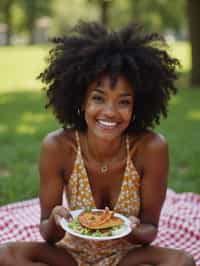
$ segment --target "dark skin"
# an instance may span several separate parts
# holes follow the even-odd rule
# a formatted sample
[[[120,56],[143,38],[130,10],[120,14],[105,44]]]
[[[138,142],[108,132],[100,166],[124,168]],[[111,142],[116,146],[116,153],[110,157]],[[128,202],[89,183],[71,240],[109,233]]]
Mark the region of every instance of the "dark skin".
[[[151,132],[147,132],[143,136],[131,139],[130,143],[131,150],[134,150],[134,160],[135,166],[142,179],[141,192],[143,196],[140,217],[141,223],[138,227],[134,229],[133,242],[137,243],[141,241],[147,243],[152,241],[156,235],[157,227],[161,205],[165,195],[167,170],[168,166],[167,153],[167,144],[161,136],[158,136]],[[69,175],[67,171],[71,168],[72,172],[73,161],[76,155],[75,151],[76,147],[74,132],[58,131],[48,137],[45,141],[42,152],[41,161],[45,158],[49,158],[48,168],[40,170],[42,171],[42,176],[48,176],[48,181],[46,181],[44,177],[41,181],[41,190],[40,195],[42,210],[42,221],[49,217],[54,207],[61,205],[62,198],[60,191],[62,191]],[[125,165],[124,161],[120,166],[119,162],[114,162],[112,170],[115,176],[115,178],[110,178],[109,180],[107,175],[100,179],[99,174],[99,170],[95,164],[88,167],[88,162],[86,165],[90,183],[97,208],[103,208],[108,205],[111,209],[115,205],[121,185],[121,179]],[[154,200],[152,197],[154,193],[150,193],[150,186],[152,186],[153,192],[155,187],[159,189],[156,195]],[[41,233],[47,234],[46,225],[41,224]],[[103,191],[105,187],[107,192],[111,193],[104,195],[98,192]],[[160,163],[153,168],[154,162],[159,158]],[[142,177],[143,172],[148,172],[148,180],[145,180],[144,173]],[[57,240],[60,240],[60,230],[58,230],[58,235]],[[55,171],[62,174],[58,174],[55,181]],[[165,175],[162,181],[160,180],[160,176]],[[143,157],[146,162],[146,164],[140,159]],[[83,142],[84,135],[82,135],[81,142]],[[62,211],[56,208],[57,212]],[[116,178],[116,173],[117,173],[119,178]],[[138,241],[135,236],[138,235]],[[135,147],[137,142],[137,150]],[[146,165],[145,169],[142,165]],[[50,235],[50,230],[47,235]],[[72,161],[69,166],[70,160]],[[158,193],[160,197],[158,199]],[[105,203],[105,197],[107,200]],[[139,236],[139,231],[141,235]]]
[[[108,107],[104,103],[100,104],[107,107],[99,106],[99,101],[96,107],[90,99],[95,93],[95,97],[101,97],[90,88],[86,100],[85,107],[87,111],[86,114],[89,126],[93,127],[93,116],[98,117],[105,117],[105,113],[109,119],[112,115],[112,121],[118,120],[122,121],[119,128],[119,133],[114,137],[108,132],[97,128],[97,130],[93,129],[81,134],[81,144],[83,155],[85,159],[87,171],[93,195],[97,208],[103,208],[108,205],[112,210],[117,200],[120,190],[125,164],[125,145],[117,161],[113,162],[110,170],[107,175],[99,175],[99,167],[92,158],[102,154],[106,155],[107,143],[113,142],[109,147],[109,153],[114,154],[120,138],[120,132],[130,119],[129,113],[132,113],[133,100],[128,98],[133,98],[127,82],[121,77],[120,82],[117,82],[115,89],[107,93],[110,89],[108,79],[105,79],[103,84],[105,89],[105,93],[102,97],[104,101],[115,103],[118,99],[118,93],[120,96],[125,86],[130,95],[123,99],[130,100],[129,106],[118,115],[110,114],[113,112],[118,112],[119,107]],[[140,216],[141,224],[134,230],[129,238],[131,242],[144,244],[152,242],[156,235],[157,228],[161,207],[165,196],[167,179],[168,163],[168,155],[167,144],[163,137],[152,132],[146,132],[138,136],[130,136],[130,147],[131,153],[136,169],[141,177],[142,181],[141,189],[142,201]],[[41,186],[40,196],[42,212],[42,221],[51,215],[53,207],[61,205],[62,200],[61,193],[71,173],[76,153],[76,143],[74,131],[57,131],[48,136],[44,142],[41,155],[40,171],[41,171]],[[46,230],[46,222],[41,224],[41,233],[47,241],[52,241],[52,237],[59,241],[63,235],[59,227],[57,236],[54,229],[51,237],[51,230]],[[95,147],[96,155],[93,148],[93,156],[87,152],[85,141],[87,133],[90,137],[90,142],[94,141],[90,147]],[[54,216],[59,214],[69,216],[65,209],[56,207],[53,212]],[[94,108],[102,109],[100,114]],[[153,193],[155,186],[157,189],[157,194]],[[91,87],[97,88],[92,83]],[[109,108],[113,108],[113,110],[106,110]],[[102,147],[97,150],[97,146]],[[159,164],[156,163],[159,159]],[[98,136],[98,141],[96,135]]]
[[[120,75],[114,89],[110,89],[110,81],[108,76],[102,77],[102,85],[99,91],[96,91],[96,84],[92,83],[88,90],[82,109],[85,113],[85,117],[88,128],[86,132],[79,133],[81,148],[94,200],[97,208],[103,208],[108,205],[113,210],[119,194],[125,167],[126,150],[123,137],[124,131],[130,122],[134,108],[134,91],[123,77]],[[78,265],[67,251],[54,245],[58,241],[62,239],[65,233],[59,225],[59,221],[60,217],[70,218],[69,208],[62,207],[62,193],[64,188],[67,184],[73,169],[74,161],[76,156],[77,148],[74,130],[58,130],[49,134],[45,139],[42,146],[40,160],[40,191],[41,217],[40,232],[47,243],[13,243],[3,247],[2,256],[0,252],[0,265],[15,265],[18,260],[22,266],[29,265],[44,266],[48,265],[57,266],[71,266]],[[167,185],[168,163],[168,149],[166,140],[162,136],[150,131],[146,131],[141,134],[129,136],[131,157],[137,171],[141,178],[141,209],[139,214],[140,224],[135,226],[137,218],[132,217],[132,231],[126,238],[134,244],[141,244],[141,247],[129,252],[125,258],[120,262],[120,266],[149,265],[175,265],[195,265],[193,259],[183,252],[170,249],[147,246],[156,238],[160,213],[165,197]],[[104,175],[100,175],[98,161],[107,161],[112,160],[114,154],[119,154],[109,167],[108,173]],[[107,126],[104,123],[112,123]]]

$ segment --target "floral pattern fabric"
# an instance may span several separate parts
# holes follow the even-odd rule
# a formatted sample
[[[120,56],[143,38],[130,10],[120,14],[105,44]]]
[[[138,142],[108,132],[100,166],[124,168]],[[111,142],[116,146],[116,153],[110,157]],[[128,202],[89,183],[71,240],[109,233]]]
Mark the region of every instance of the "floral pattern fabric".
[[[68,234],[66,233],[65,237],[58,244],[67,249],[67,250],[76,260],[79,266],[87,266],[91,265],[102,266],[116,266],[127,252],[136,247],[124,239],[113,240],[109,241],[94,241],[82,239]],[[72,173],[66,188],[67,201],[71,210],[89,207],[96,208],[90,185],[82,156],[80,142],[78,132],[76,132],[77,149],[77,153]],[[130,156],[129,139],[127,135],[126,140],[126,148],[127,152],[126,165],[121,188],[117,201],[114,207],[114,211],[122,214],[126,216],[138,216],[140,208],[140,195],[139,191],[140,187],[140,178],[132,161]]]

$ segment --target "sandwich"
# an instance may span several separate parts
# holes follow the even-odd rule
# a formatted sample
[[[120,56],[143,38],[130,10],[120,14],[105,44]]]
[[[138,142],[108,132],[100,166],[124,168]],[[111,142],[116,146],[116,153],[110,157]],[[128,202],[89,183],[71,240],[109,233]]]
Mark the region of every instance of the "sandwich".
[[[117,232],[120,232],[123,227],[124,223],[124,220],[120,218],[115,216],[115,212],[110,210],[107,206],[104,210],[87,210],[87,209],[80,213],[69,225],[70,228],[74,231],[80,234],[84,235],[93,236],[97,237],[112,236],[117,234]]]
[[[122,225],[124,222],[122,219],[114,216],[114,212],[109,210],[108,206],[107,208],[106,206],[105,210],[101,211],[87,211],[83,212],[78,216],[78,220],[80,224],[84,227],[91,229],[91,230],[96,229],[104,229],[111,228],[113,227]]]

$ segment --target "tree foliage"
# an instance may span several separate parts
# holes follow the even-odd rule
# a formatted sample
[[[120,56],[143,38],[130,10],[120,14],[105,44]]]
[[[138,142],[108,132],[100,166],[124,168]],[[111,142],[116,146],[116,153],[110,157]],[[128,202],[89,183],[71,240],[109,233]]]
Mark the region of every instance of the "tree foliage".
[[[185,21],[184,8],[185,0],[176,0],[172,1],[164,0],[139,0],[141,1],[135,0],[123,1],[117,0],[112,0],[112,7],[110,11],[110,21],[112,26],[117,27],[131,20],[141,21],[145,28],[153,30],[164,31],[167,29],[172,29],[177,32],[180,32],[185,26]]]
[[[191,80],[191,84],[196,88],[200,86],[200,67],[199,69],[200,61],[200,49],[199,51],[200,43],[200,31],[199,33],[200,18],[199,13],[200,15],[200,1],[198,0],[187,0],[187,6],[189,30],[191,43],[192,49],[192,67]]]
[[[93,3],[94,5],[94,2],[97,6],[99,10],[99,14],[100,20],[103,24],[108,26],[109,24],[109,17],[110,19],[109,11],[110,7],[111,9],[111,5],[113,1],[114,0],[88,0],[89,3]]]
[[[148,29],[161,32],[165,32],[171,30],[176,33],[177,36],[187,32],[189,30],[190,34],[189,34],[192,45],[192,60],[193,64],[192,81],[195,84],[200,84],[199,77],[198,67],[200,60],[199,46],[200,42],[198,25],[200,24],[199,17],[200,7],[199,0],[176,0],[172,1],[164,0],[44,0],[0,0],[0,23],[3,23],[7,25],[6,38],[6,43],[10,44],[11,37],[16,33],[25,31],[29,33],[30,43],[34,43],[34,32],[37,19],[44,16],[50,16],[52,21],[51,31],[53,35],[59,34],[63,33],[68,26],[74,25],[79,19],[88,20],[99,20],[109,27],[117,28],[126,24],[132,20],[136,20],[141,21],[145,28]]]
[[[45,1],[37,0],[18,0],[19,3],[21,7],[26,15],[24,18],[24,25],[27,30],[28,30],[30,37],[29,43],[34,43],[34,34],[35,24],[37,19],[43,16],[51,15],[52,14],[52,10],[51,5],[52,0]]]
[[[14,1],[15,0],[1,0],[0,3],[0,8],[1,12],[0,13],[0,17],[2,20],[6,25],[6,44],[9,45],[11,44],[11,38],[13,29],[12,20],[12,8]]]

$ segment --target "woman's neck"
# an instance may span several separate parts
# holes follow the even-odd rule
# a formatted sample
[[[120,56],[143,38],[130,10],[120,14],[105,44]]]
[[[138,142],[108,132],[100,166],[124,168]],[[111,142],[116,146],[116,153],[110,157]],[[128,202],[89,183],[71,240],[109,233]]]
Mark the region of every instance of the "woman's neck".
[[[89,156],[90,156],[97,161],[102,162],[108,161],[113,159],[115,157],[120,157],[120,154],[122,154],[124,149],[123,150],[124,144],[124,138],[123,136],[115,138],[116,139],[107,140],[98,137],[87,131],[84,137],[85,143],[86,148]]]

